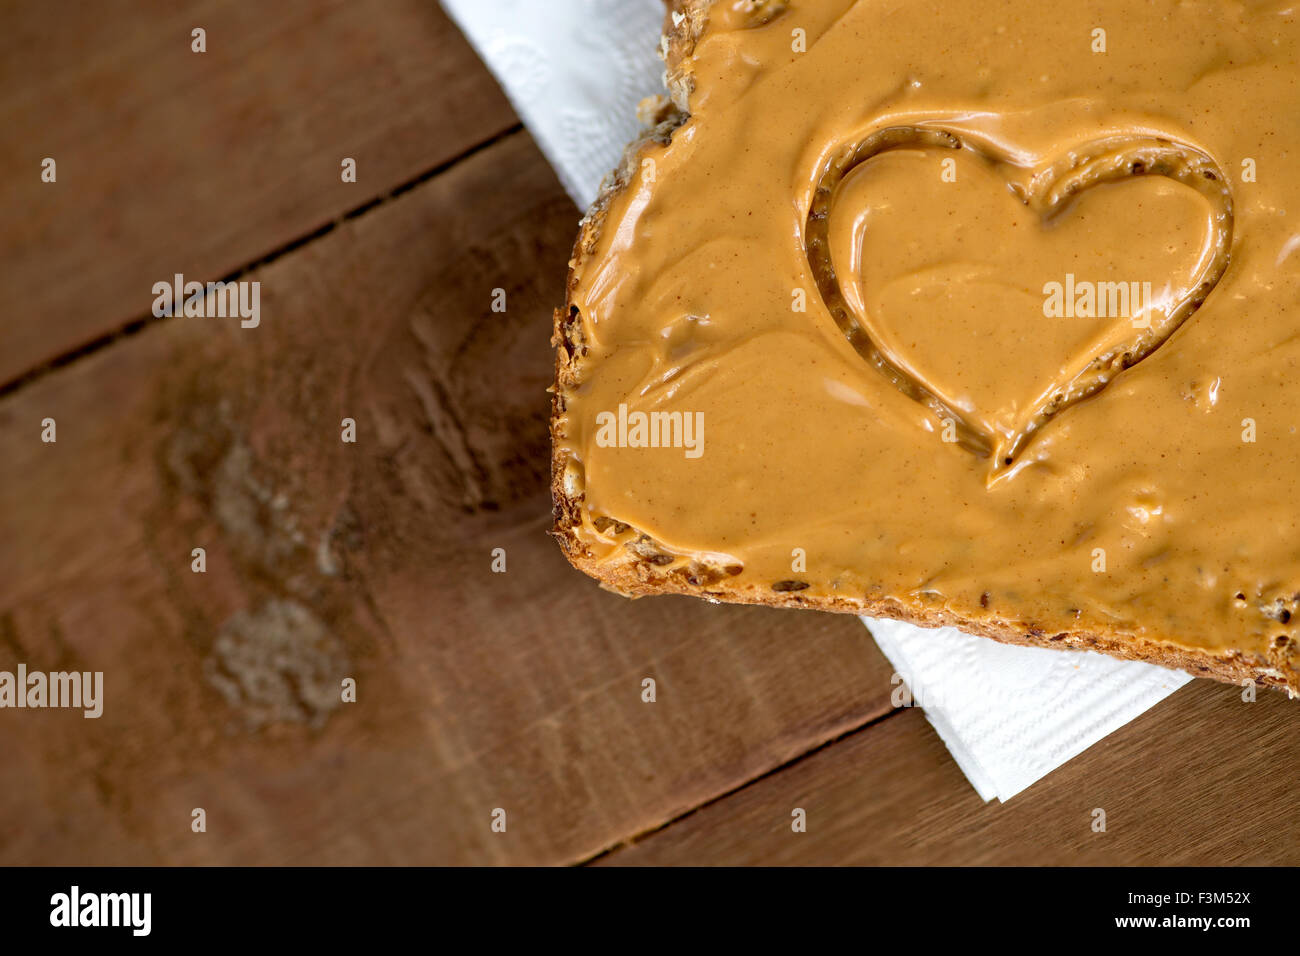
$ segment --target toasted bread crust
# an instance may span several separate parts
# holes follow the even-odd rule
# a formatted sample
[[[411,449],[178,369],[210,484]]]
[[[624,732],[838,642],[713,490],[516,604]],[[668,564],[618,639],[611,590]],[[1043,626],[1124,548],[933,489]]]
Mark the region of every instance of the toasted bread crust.
[[[651,101],[643,117],[648,127],[627,149],[582,221],[570,262],[565,306],[555,311],[552,343],[556,348],[556,382],[552,392],[552,491],[554,522],[552,533],[571,563],[612,591],[630,597],[664,594],[690,595],[718,603],[755,604],[786,608],[802,608],[894,619],[925,627],[949,626],[1007,644],[1099,652],[1122,659],[1143,661],[1234,684],[1246,682],[1285,689],[1294,697],[1300,689],[1300,676],[1293,672],[1281,652],[1273,661],[1236,650],[1213,651],[1185,647],[1125,634],[1108,634],[1085,629],[1048,632],[1031,622],[994,617],[970,618],[946,608],[919,608],[890,597],[803,595],[803,582],[756,583],[731,579],[726,570],[670,560],[666,549],[635,529],[622,557],[598,559],[579,537],[583,492],[566,478],[569,462],[562,450],[562,420],[568,392],[580,381],[586,349],[581,330],[580,313],[574,301],[577,267],[592,254],[611,203],[627,186],[646,148],[652,143],[667,144],[676,129],[688,121],[692,78],[686,63],[705,27],[713,0],[665,0],[668,8],[662,45],[669,97]]]

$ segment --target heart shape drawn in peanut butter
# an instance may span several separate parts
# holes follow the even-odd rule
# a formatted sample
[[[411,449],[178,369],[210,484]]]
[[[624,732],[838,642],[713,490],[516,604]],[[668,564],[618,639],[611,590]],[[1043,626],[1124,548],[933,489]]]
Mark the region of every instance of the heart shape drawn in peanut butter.
[[[859,354],[902,393],[929,408],[943,422],[955,425],[956,443],[990,462],[989,483],[1010,475],[1029,442],[1054,416],[1104,388],[1115,376],[1153,354],[1200,306],[1227,270],[1233,227],[1232,200],[1226,177],[1212,158],[1200,150],[1169,138],[1101,138],[1075,146],[1023,183],[1006,180],[1011,192],[1046,224],[1058,217],[1079,195],[1096,186],[1142,176],[1161,176],[1193,188],[1210,202],[1211,229],[1200,268],[1157,320],[1131,321],[1132,330],[1114,333],[1099,352],[1074,356],[1024,406],[1014,426],[996,432],[964,415],[951,399],[914,372],[871,331],[871,322],[847,301],[831,260],[830,216],[838,188],[849,173],[872,158],[893,150],[969,150],[991,167],[1013,167],[1010,160],[942,128],[920,125],[884,127],[838,151],[826,164],[812,194],[804,239],[808,259],[823,301],[837,325]]]

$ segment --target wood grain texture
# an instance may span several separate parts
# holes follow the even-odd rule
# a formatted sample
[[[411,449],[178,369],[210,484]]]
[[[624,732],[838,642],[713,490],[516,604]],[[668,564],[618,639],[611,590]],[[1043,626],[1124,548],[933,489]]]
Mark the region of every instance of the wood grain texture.
[[[103,670],[106,702],[99,721],[73,711],[0,709],[0,864],[567,863],[602,855],[599,863],[1297,862],[1295,705],[1269,693],[1247,706],[1233,690],[1198,682],[1006,805],[983,805],[917,711],[890,715],[890,667],[854,619],[760,608],[720,608],[680,597],[625,602],[571,569],[547,534],[549,334],[578,215],[526,135],[512,135],[256,270],[264,317],[256,330],[225,319],[165,318],[22,385],[0,400],[0,669]],[[0,385],[148,313],[153,282],[175,273],[212,280],[312,235],[324,225],[512,127],[514,115],[460,36],[429,0],[175,4],[116,0],[101,5],[12,5],[0,34],[0,291],[7,305],[0,341]],[[338,182],[341,156],[359,158],[360,183]],[[39,184],[40,158],[58,158],[59,185]],[[189,53],[189,29],[208,29],[209,53]],[[809,809],[809,833],[791,834],[789,810]],[[358,702],[339,702],[341,677],[358,680]],[[1108,810],[1108,833],[1090,832],[1092,806]],[[358,443],[340,442],[341,418],[357,420]],[[58,442],[39,441],[44,417],[57,419]],[[191,572],[191,548],[206,548],[207,572]],[[506,549],[507,573],[490,572],[492,549]],[[507,833],[490,832],[495,807],[507,810]],[[208,832],[190,831],[194,807],[207,811]],[[641,702],[643,678],[657,680],[657,702]],[[489,311],[494,288],[507,291],[506,313]]]
[[[967,865],[1166,864],[1211,865],[1300,863],[1300,776],[1300,708],[1281,693],[1263,692],[1255,702],[1243,702],[1240,689],[1197,680],[1006,803],[982,803],[919,710],[910,709],[880,721],[601,860],[602,865],[729,864]],[[807,810],[807,832],[793,833],[790,815],[796,806]],[[1106,832],[1093,832],[1094,808],[1105,810]]]
[[[64,711],[0,711],[0,863],[554,863],[578,861],[682,813],[888,710],[890,668],[857,620],[763,609],[721,609],[681,598],[626,602],[571,569],[548,534],[549,309],[559,300],[577,213],[528,137],[519,133],[261,269],[262,325],[247,330],[231,319],[169,318],[40,379],[0,401],[1,495],[22,506],[0,510],[0,668],[103,670],[106,702],[99,721]],[[339,704],[342,677],[358,679],[358,703]],[[57,419],[58,443],[39,441],[41,418]],[[339,441],[343,417],[357,420],[357,444]],[[207,573],[191,572],[191,548],[206,547]],[[190,832],[192,808],[206,809],[208,833]],[[506,549],[507,573],[491,573],[491,550]],[[507,833],[490,832],[490,814],[507,810]],[[657,702],[641,702],[644,677],[657,680]],[[506,290],[507,312],[490,311],[493,288]]]
[[[0,385],[151,312],[153,284],[177,273],[202,282],[221,278],[514,125],[513,111],[470,48],[436,3],[429,0],[281,0],[272,4],[218,0],[180,5],[159,0],[114,0],[104,3],[8,4],[0,31],[0,259],[0,298],[5,304]],[[340,182],[340,163],[346,155],[358,160],[357,183]],[[191,29],[207,29],[207,53],[191,52]],[[57,183],[40,182],[43,158],[57,161]]]

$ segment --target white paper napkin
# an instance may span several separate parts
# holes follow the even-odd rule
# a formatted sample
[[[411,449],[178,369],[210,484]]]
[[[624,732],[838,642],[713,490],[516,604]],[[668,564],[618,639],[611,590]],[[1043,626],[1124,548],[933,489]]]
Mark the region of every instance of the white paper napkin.
[[[575,202],[584,211],[595,200],[601,180],[611,171],[640,128],[634,113],[639,100],[664,91],[663,64],[657,53],[666,9],[662,0],[443,0],[443,5],[490,68]]]
[[[1185,673],[1138,662],[1124,661],[1091,652],[1062,651],[1006,645],[949,628],[921,629],[905,623],[863,617],[864,621],[899,675],[982,798],[1006,800],[1140,714],[1193,678]]]
[[[1183,673],[1088,653],[1008,646],[948,629],[928,630],[897,622],[862,618],[968,778],[985,800],[1010,797],[1146,710],[1192,678]],[[634,108],[643,97],[663,92],[663,65],[657,54],[664,12],[662,0],[442,0],[443,5],[487,63],[575,202],[584,210],[594,200],[601,182],[638,131]]]

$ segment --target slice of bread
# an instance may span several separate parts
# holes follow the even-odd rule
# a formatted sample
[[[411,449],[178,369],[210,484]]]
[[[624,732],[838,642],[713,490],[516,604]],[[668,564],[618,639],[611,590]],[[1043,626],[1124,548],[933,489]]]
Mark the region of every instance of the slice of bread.
[[[1290,605],[1300,601],[1300,586],[1278,598],[1272,590],[1235,594],[1239,606],[1250,604],[1262,622],[1221,638],[1183,635],[1142,600],[1132,615],[1117,621],[1071,608],[1067,616],[1042,613],[1043,602],[1031,600],[1034,585],[1029,573],[1020,592],[1003,588],[993,599],[977,585],[961,598],[935,600],[921,582],[907,589],[872,583],[872,568],[856,568],[855,586],[846,587],[843,566],[819,569],[813,559],[783,575],[758,575],[721,545],[668,543],[613,509],[596,510],[590,505],[587,465],[572,445],[572,415],[594,413],[582,405],[598,362],[577,292],[580,272],[602,254],[603,233],[613,211],[636,186],[646,159],[659,155],[689,128],[695,85],[695,52],[708,35],[712,0],[670,0],[662,44],[667,94],[642,103],[643,134],[629,148],[581,223],[571,262],[565,307],[556,310],[553,342],[558,353],[552,415],[554,534],[570,563],[600,581],[605,588],[630,597],[672,593],[696,596],[712,601],[814,609],[897,619],[928,627],[949,626],[1006,643],[1101,652],[1120,658],[1145,661],[1224,681],[1248,682],[1300,692],[1300,652],[1288,629]],[[748,0],[746,14],[756,29],[801,7],[793,0]],[[676,470],[646,476],[656,482],[673,480]],[[898,495],[908,494],[907,473],[898,478]],[[794,552],[800,543],[796,535],[780,545]],[[723,0],[729,16],[745,5]],[[617,500],[619,489],[605,489],[604,501]],[[619,314],[601,317],[606,326],[620,322]],[[698,494],[708,496],[714,490],[700,487]],[[991,568],[998,556],[986,556]],[[1081,581],[1090,570],[1079,568]]]

